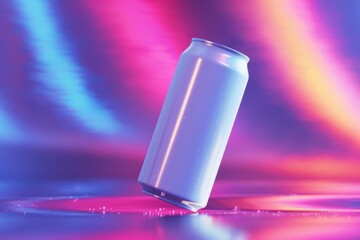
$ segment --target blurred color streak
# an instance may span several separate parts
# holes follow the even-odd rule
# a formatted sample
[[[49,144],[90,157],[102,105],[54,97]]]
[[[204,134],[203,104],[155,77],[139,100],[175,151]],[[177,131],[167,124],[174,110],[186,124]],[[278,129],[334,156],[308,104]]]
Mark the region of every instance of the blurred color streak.
[[[164,99],[174,71],[178,57],[183,49],[176,48],[175,37],[169,34],[169,30],[164,23],[169,19],[160,20],[161,12],[161,5],[156,3],[142,0],[126,1],[110,0],[105,4],[99,5],[97,1],[88,1],[84,4],[96,18],[96,22],[103,30],[111,44],[114,57],[120,69],[125,67],[125,74],[128,79],[125,83],[129,86],[133,94],[137,94],[148,108],[158,111]],[[185,41],[190,43],[190,38]]]
[[[96,133],[108,135],[118,134],[121,129],[121,125],[109,110],[87,90],[86,85],[85,76],[90,73],[77,64],[71,51],[71,42],[67,41],[65,35],[62,33],[56,12],[51,6],[54,2],[45,1],[45,0],[34,1],[18,0],[15,5],[19,12],[22,26],[26,28],[29,39],[29,44],[36,60],[36,73],[34,78],[44,84],[48,96],[54,101],[68,109],[69,113],[80,121],[86,127]]]
[[[266,195],[268,194],[278,196],[283,194],[303,196],[322,195],[355,196],[355,195],[360,196],[360,187],[357,183],[357,180],[353,181],[323,180],[290,179],[286,177],[286,180],[270,178],[272,179],[253,179],[255,180],[246,179],[242,181],[229,179],[216,182],[212,195],[215,196],[233,196],[229,193],[237,192],[237,193],[245,196],[260,195]]]
[[[15,123],[14,119],[11,118],[6,110],[2,109],[0,104],[0,141],[7,142],[11,142],[15,141],[17,142],[23,138],[23,134],[22,132]]]
[[[254,21],[260,39],[266,42],[267,50],[272,58],[278,72],[282,71],[281,83],[269,83],[278,85],[287,98],[292,100],[292,105],[297,111],[301,111],[299,115],[315,122],[319,121],[327,127],[327,133],[331,136],[346,138],[352,142],[355,150],[359,150],[360,140],[360,112],[358,108],[360,101],[360,93],[359,88],[356,84],[356,76],[347,67],[341,57],[334,54],[331,39],[323,37],[322,27],[315,17],[310,2],[302,1],[284,1],[278,0],[273,2],[259,1],[255,2],[254,7],[258,19],[248,15],[248,20]]]

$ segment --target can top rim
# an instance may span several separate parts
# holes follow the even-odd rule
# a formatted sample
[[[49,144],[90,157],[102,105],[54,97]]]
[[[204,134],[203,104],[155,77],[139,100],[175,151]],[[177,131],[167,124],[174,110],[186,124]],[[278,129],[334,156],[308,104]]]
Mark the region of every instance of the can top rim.
[[[230,52],[238,55],[244,58],[248,61],[250,60],[250,58],[244,54],[232,48],[225,46],[225,45],[210,41],[205,39],[199,38],[192,38],[192,41],[201,42],[206,44],[210,46],[213,46],[221,48]]]

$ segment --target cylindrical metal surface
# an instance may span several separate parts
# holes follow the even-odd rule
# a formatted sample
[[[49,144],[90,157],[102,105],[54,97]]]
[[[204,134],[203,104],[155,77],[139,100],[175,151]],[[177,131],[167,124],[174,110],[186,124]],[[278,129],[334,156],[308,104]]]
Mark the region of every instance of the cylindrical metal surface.
[[[237,114],[248,79],[247,65],[249,58],[241,53],[220,44],[201,39],[194,38],[188,48],[182,53],[164,103],[138,180],[146,193],[190,210],[196,211],[206,206]]]

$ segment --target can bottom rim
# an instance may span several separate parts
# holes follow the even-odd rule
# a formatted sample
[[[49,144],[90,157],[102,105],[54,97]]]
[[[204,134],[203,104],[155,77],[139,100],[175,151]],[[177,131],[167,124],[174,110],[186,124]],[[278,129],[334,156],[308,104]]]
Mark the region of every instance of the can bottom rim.
[[[157,188],[141,183],[140,183],[142,186],[142,190],[144,193],[157,198],[180,207],[184,208],[193,212],[197,212],[200,209],[206,207],[198,203],[187,200],[185,200],[179,197]]]

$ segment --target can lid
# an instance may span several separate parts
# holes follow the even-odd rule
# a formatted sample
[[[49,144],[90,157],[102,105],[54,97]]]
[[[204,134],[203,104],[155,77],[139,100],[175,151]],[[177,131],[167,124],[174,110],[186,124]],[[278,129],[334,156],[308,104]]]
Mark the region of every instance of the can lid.
[[[233,53],[241,56],[241,57],[245,58],[246,61],[249,61],[250,59],[249,57],[242,53],[238,51],[224,45],[218,43],[203,39],[199,38],[192,38],[192,41],[201,42],[206,44],[210,46],[213,46],[218,47]]]

